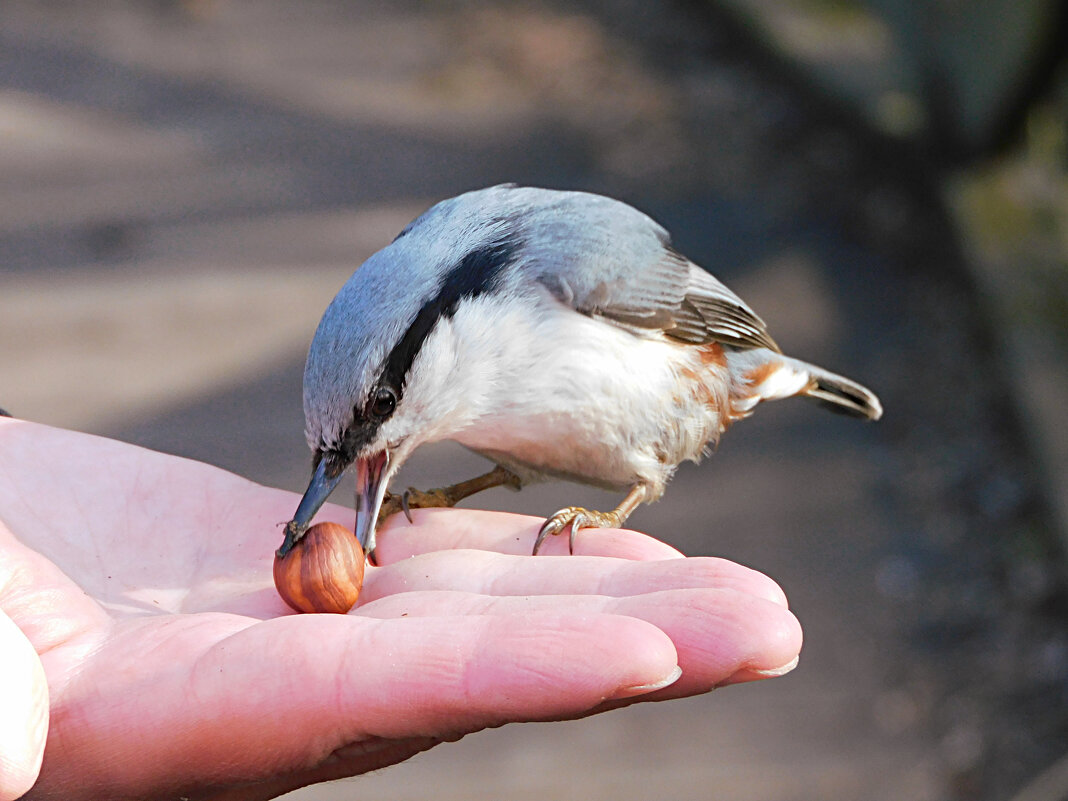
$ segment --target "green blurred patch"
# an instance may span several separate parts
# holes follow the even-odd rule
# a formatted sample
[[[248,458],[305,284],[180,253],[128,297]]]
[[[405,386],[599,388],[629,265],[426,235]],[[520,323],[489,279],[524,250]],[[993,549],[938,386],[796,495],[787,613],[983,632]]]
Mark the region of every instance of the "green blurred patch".
[[[1061,103],[1052,101],[1030,112],[1023,144],[1007,156],[964,173],[956,182],[950,194],[965,242],[977,267],[982,271],[998,311],[1009,324],[1047,331],[1068,345],[1068,172],[1068,128]]]

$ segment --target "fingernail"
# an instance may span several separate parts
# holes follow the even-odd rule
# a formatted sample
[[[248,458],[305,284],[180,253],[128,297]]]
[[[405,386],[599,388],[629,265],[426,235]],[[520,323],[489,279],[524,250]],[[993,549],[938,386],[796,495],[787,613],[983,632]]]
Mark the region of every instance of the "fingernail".
[[[770,677],[776,677],[784,675],[796,668],[799,662],[799,655],[788,663],[780,667],[762,670],[752,670],[753,673],[763,676]]]
[[[678,665],[664,679],[651,683],[639,685],[633,685],[621,688],[614,693],[611,697],[613,699],[619,699],[632,697],[649,693],[669,686],[676,682],[682,675],[682,670]]]

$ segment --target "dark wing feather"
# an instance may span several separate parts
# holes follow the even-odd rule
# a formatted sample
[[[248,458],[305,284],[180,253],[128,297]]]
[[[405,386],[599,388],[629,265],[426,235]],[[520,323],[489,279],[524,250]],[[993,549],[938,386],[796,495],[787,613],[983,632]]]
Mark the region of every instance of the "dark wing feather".
[[[762,320],[742,300],[719,281],[673,249],[667,231],[649,217],[626,204],[608,198],[576,192],[551,192],[518,188],[512,191],[523,212],[519,235],[524,244],[524,269],[530,272],[560,300],[583,313],[600,316],[637,329],[658,329],[674,339],[696,343],[716,341],[739,348],[766,348],[779,351]]]
[[[672,338],[697,344],[715,341],[742,349],[765,347],[779,353],[779,348],[768,332],[764,321],[736,295],[710,274],[666,246],[660,258],[647,264],[646,269],[633,269],[627,275],[596,283],[580,292],[566,274],[554,273],[540,278],[557,297],[583,313],[605,317],[625,325],[643,329],[659,329]]]
[[[778,352],[779,348],[768,332],[765,322],[742,300],[713,276],[668,247],[666,259],[679,263],[678,270],[685,271],[688,279],[685,292],[676,315],[676,329],[666,329],[667,336],[692,341],[716,341],[742,348],[767,348]]]

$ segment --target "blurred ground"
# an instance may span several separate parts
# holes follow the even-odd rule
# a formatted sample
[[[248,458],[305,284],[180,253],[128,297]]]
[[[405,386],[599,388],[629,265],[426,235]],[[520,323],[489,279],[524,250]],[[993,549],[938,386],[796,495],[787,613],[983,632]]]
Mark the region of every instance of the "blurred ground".
[[[515,726],[466,738],[379,774],[293,794],[299,798],[475,799],[1005,799],[1068,749],[1068,645],[1045,472],[1030,450],[999,352],[941,197],[908,152],[857,134],[690,6],[587,2],[398,3],[153,2],[100,4],[8,2],[0,11],[0,404],[22,417],[101,433],[214,463],[267,483],[302,491],[308,475],[299,398],[303,357],[320,312],[353,268],[434,200],[500,181],[590,189],[620,196],[654,215],[673,231],[678,248],[722,277],[757,309],[787,351],[862,380],[883,396],[886,419],[868,427],[799,402],[772,405],[732,430],[713,459],[681,470],[665,501],[637,512],[632,524],[692,553],[715,553],[756,567],[781,581],[807,631],[801,666],[786,678],[685,701],[629,709],[578,723]],[[479,498],[478,504],[540,514],[572,502],[606,506],[611,499],[589,489],[552,485]],[[434,486],[476,470],[479,459],[446,445],[427,449],[398,482]]]

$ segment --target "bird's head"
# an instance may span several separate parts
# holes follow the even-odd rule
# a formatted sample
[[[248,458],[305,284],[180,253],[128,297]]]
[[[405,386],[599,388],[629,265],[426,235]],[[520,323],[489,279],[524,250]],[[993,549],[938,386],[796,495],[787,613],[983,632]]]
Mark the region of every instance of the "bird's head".
[[[368,259],[344,285],[325,312],[312,341],[304,373],[304,406],[307,441],[314,455],[311,481],[287,529],[279,555],[284,555],[299,539],[349,466],[356,475],[356,536],[367,552],[374,550],[376,521],[389,479],[418,445],[449,436],[461,422],[465,407],[465,384],[454,380],[461,346],[452,334],[451,323],[459,308],[494,295],[503,285],[520,249],[512,219],[496,212],[493,198],[462,196],[438,204],[405,228],[391,244]]]

